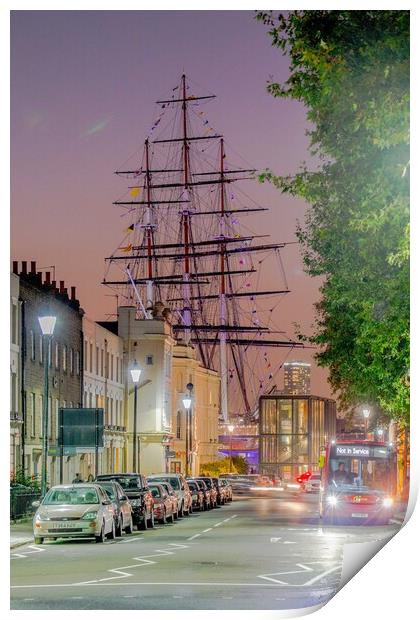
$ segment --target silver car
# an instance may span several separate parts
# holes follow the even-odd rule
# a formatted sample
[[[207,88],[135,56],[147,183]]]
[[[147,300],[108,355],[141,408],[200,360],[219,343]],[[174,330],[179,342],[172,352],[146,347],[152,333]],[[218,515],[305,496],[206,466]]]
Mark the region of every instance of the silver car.
[[[48,491],[41,503],[34,501],[33,506],[37,508],[33,521],[34,544],[41,544],[45,539],[90,537],[95,539],[98,543],[103,542],[106,536],[111,539],[115,538],[115,530],[114,511],[111,501],[105,491],[98,484],[79,483],[75,484],[54,486]]]

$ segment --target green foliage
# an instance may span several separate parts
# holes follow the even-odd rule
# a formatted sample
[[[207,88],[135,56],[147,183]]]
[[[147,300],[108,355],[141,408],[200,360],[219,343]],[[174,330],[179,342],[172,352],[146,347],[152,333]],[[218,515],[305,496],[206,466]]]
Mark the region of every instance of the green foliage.
[[[202,475],[209,476],[213,476],[217,477],[221,474],[230,473],[247,474],[248,470],[248,464],[245,458],[238,456],[234,456],[232,459],[232,470],[230,467],[230,458],[228,457],[214,462],[206,463],[201,466],[200,473]]]
[[[409,405],[409,246],[409,11],[294,11],[274,18],[272,13],[257,13],[257,19],[268,26],[272,44],[290,57],[290,76],[284,84],[268,83],[268,92],[274,96],[297,99],[306,106],[311,128],[308,132],[311,152],[320,162],[314,171],[305,167],[294,176],[282,177],[265,170],[260,176],[260,181],[270,181],[283,192],[305,199],[310,205],[303,224],[297,230],[306,271],[312,276],[322,276],[321,299],[316,306],[316,320],[313,335],[299,337],[319,346],[318,364],[329,368],[329,381],[345,408],[365,401],[377,405],[389,416],[407,423]]]
[[[40,492],[40,481],[38,477],[34,476],[30,476],[26,474],[23,469],[17,469],[16,472],[12,473],[10,479],[10,484],[12,488],[18,485],[22,485],[30,488],[35,492]]]

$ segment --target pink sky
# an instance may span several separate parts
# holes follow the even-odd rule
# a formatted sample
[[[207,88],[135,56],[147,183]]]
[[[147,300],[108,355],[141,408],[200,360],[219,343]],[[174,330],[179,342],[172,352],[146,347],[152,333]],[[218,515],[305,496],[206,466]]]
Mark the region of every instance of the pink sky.
[[[65,280],[66,286],[75,285],[82,306],[92,319],[102,319],[115,310],[115,301],[100,283],[104,274],[104,257],[109,256],[121,240],[124,227],[117,208],[111,204],[121,194],[122,182],[113,173],[132,153],[141,147],[154,119],[154,101],[178,83],[183,71],[205,91],[217,94],[217,99],[206,109],[212,125],[243,158],[258,169],[269,168],[280,174],[292,173],[308,158],[305,111],[298,102],[273,99],[265,90],[267,79],[272,76],[281,81],[288,77],[288,61],[272,46],[264,27],[253,19],[253,13],[246,11],[209,12],[129,11],[15,11],[11,20],[11,256],[18,260],[36,260],[39,268],[55,264],[57,280]],[[313,306],[319,283],[303,273],[298,246],[291,246],[282,253],[291,292],[280,304],[276,318],[288,335],[294,339],[293,321],[309,329],[313,319]],[[273,242],[295,240],[296,219],[302,219],[306,206],[302,202],[283,196],[271,186],[255,184],[246,190],[259,204],[270,209],[264,217],[255,217],[251,227],[260,234],[271,233]],[[330,396],[324,370],[313,367],[313,393]],[[311,361],[311,351],[299,352],[287,358]],[[267,284],[276,287],[276,275],[272,273]]]

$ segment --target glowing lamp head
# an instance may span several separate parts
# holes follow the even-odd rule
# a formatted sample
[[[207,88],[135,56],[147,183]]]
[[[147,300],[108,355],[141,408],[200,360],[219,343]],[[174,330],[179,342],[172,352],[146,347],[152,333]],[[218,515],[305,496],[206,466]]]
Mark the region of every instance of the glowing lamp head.
[[[338,502],[338,500],[336,496],[335,496],[332,495],[327,497],[327,503],[331,506],[336,506]]]
[[[134,363],[130,369],[131,378],[134,384],[136,384],[139,382],[141,373],[141,369],[138,367],[137,362],[134,362]]]
[[[386,497],[383,501],[383,503],[384,507],[388,508],[392,506],[393,504],[393,498],[389,497]]]
[[[182,400],[184,408],[188,410],[191,406],[192,400],[192,398],[187,396],[182,399]]]
[[[378,431],[377,431],[379,436],[383,436],[384,432],[383,429],[378,429]]]
[[[56,321],[56,317],[54,316],[44,316],[42,317],[38,317],[38,319],[41,329],[43,335],[46,336],[52,336],[54,331]]]
[[[365,419],[368,419],[370,415],[370,410],[366,408],[364,409],[363,410],[363,415]]]
[[[228,427],[229,432],[231,433],[233,432],[235,427],[234,426],[233,424],[229,424]]]

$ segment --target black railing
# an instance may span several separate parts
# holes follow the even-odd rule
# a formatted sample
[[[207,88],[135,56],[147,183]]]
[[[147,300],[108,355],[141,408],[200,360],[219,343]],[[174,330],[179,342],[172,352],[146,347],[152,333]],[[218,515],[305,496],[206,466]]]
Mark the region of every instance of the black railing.
[[[24,492],[16,492],[11,489],[10,496],[10,519],[16,519],[34,514],[35,510],[31,503],[42,498],[39,492]]]

